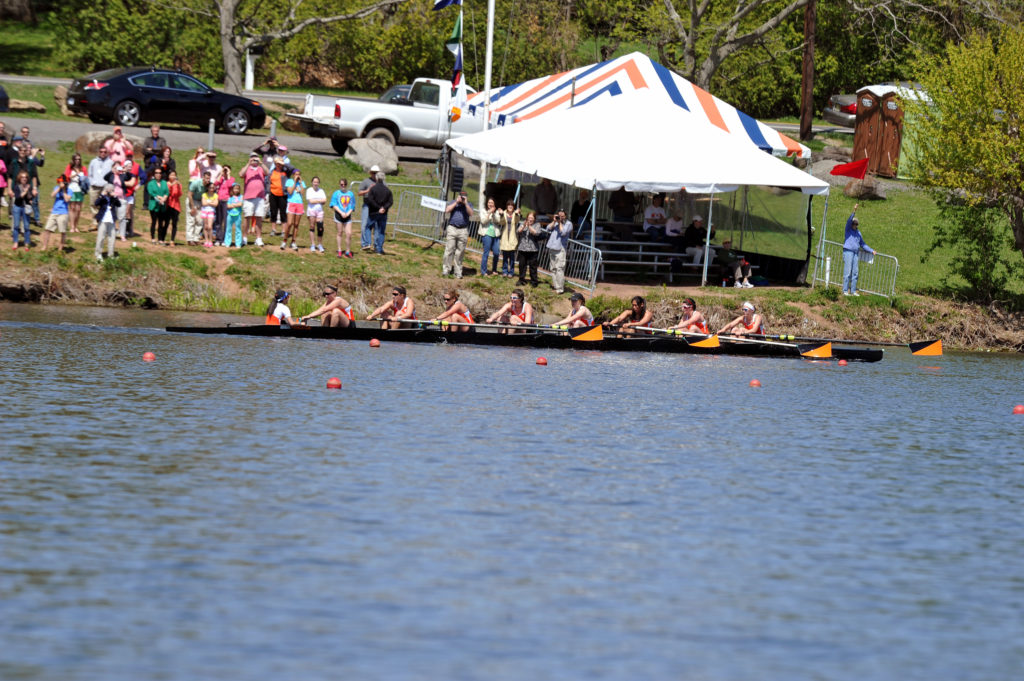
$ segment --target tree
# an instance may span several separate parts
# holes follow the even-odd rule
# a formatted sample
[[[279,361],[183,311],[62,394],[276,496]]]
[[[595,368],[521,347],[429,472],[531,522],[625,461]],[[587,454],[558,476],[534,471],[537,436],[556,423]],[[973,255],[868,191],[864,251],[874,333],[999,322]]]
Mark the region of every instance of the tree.
[[[904,101],[907,113],[905,137],[912,141],[909,162],[915,181],[927,188],[952,220],[936,233],[936,242],[952,245],[957,253],[955,267],[976,285],[990,273],[981,270],[973,281],[970,274],[981,252],[987,252],[988,261],[980,263],[985,269],[993,267],[992,257],[1004,258],[1009,246],[1007,223],[1012,234],[1013,248],[1024,256],[1024,34],[1021,28],[1005,27],[994,36],[973,35],[962,44],[949,44],[942,54],[921,57],[917,64],[918,79],[931,101]],[[992,209],[1002,214],[1003,222],[992,220]],[[1015,257],[1011,268],[1020,264],[1020,259]],[[972,220],[984,220],[984,225],[973,224]]]

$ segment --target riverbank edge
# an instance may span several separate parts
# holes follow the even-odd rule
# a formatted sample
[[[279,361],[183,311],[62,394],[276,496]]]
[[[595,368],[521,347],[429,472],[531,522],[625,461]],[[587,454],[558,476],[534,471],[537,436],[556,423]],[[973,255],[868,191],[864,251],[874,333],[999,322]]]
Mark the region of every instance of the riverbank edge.
[[[733,318],[742,301],[750,298],[764,315],[770,334],[902,343],[940,338],[947,350],[972,351],[1024,352],[1024,314],[1007,312],[996,306],[983,306],[906,293],[890,300],[875,296],[842,297],[837,289],[800,287],[733,289],[602,284],[588,297],[591,310],[599,317],[609,318],[627,307],[630,297],[641,294],[648,299],[655,326],[669,326],[679,319],[679,301],[689,296],[697,299],[713,330]],[[441,311],[443,291],[455,286],[474,313],[489,313],[503,304],[515,284],[509,278],[468,276],[460,281],[442,277],[423,267],[395,276],[388,262],[374,262],[357,272],[335,276],[287,274],[288,263],[276,259],[266,262],[267,270],[286,269],[269,279],[271,286],[262,291],[252,290],[223,268],[204,277],[178,272],[171,276],[125,275],[109,281],[42,262],[0,269],[0,302],[99,306],[259,315],[274,287],[289,279],[306,282],[287,286],[293,290],[293,313],[305,315],[321,303],[317,298],[324,281],[336,281],[358,314],[365,314],[387,296],[387,289],[398,283],[405,285],[428,315]],[[556,296],[545,283],[536,289],[527,288],[527,295],[537,309],[540,321],[548,324],[569,311],[568,296]]]

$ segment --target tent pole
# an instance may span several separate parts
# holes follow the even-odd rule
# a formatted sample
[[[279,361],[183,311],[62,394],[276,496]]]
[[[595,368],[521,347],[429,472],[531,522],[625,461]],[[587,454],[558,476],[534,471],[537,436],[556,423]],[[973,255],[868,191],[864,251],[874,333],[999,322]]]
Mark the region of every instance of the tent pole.
[[[490,99],[493,53],[494,14],[495,10],[495,0],[488,0],[487,9],[487,27],[485,61],[485,68],[483,126],[483,130],[489,129]],[[480,211],[482,215],[486,205],[484,194],[486,185],[487,163],[481,163],[480,188],[479,195]]]
[[[707,222],[704,255],[704,260],[702,274],[702,287],[707,285],[707,278],[709,266],[709,258],[711,235],[711,223],[713,211],[714,185],[712,185],[709,200],[709,206]]]
[[[822,221],[821,232],[818,249],[817,258],[815,264],[815,273],[812,279],[812,289],[818,277],[819,269],[821,266],[821,261],[824,250],[824,246],[826,238],[827,222],[827,215],[829,198],[829,194],[826,193]],[[824,284],[827,289],[829,283],[826,279]]]
[[[596,222],[596,198],[597,190],[595,181],[591,193],[591,200],[588,212],[584,218],[584,223],[589,215],[591,227],[590,234],[589,268],[588,269],[591,284],[596,285],[596,275],[594,271],[594,258],[595,244]]]

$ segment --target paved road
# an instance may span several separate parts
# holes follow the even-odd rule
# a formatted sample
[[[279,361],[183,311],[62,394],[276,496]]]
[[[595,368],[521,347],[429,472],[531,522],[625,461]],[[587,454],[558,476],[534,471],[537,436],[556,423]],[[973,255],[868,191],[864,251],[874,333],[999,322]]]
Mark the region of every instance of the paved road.
[[[31,128],[31,138],[36,145],[52,151],[59,141],[73,141],[87,132],[99,130],[111,130],[112,126],[96,125],[84,119],[75,118],[57,121],[53,120],[22,118],[0,114],[0,120],[4,121],[8,130],[17,131],[23,124]],[[289,148],[289,154],[307,154],[333,158],[337,157],[328,140],[290,134],[282,129],[278,133],[278,140]],[[199,146],[207,147],[209,133],[200,131],[194,126],[180,126],[161,124],[161,133],[173,149],[194,149]],[[260,145],[268,132],[262,130],[260,134],[233,135],[222,133],[215,134],[214,148],[232,153],[245,153]],[[432,163],[438,158],[439,151],[434,149],[399,146],[397,150],[400,160],[405,162]],[[126,129],[127,134],[145,137],[149,134],[148,125]]]

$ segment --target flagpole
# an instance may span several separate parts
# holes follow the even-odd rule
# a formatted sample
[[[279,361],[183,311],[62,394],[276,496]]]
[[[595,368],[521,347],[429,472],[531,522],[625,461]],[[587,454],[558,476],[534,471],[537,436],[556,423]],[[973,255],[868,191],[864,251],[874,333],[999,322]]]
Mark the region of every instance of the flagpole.
[[[493,53],[493,43],[495,0],[488,0],[485,64],[483,123],[483,130],[488,130]],[[483,214],[486,204],[484,194],[486,186],[487,164],[481,162],[481,167],[479,201],[480,205],[479,212]]]

